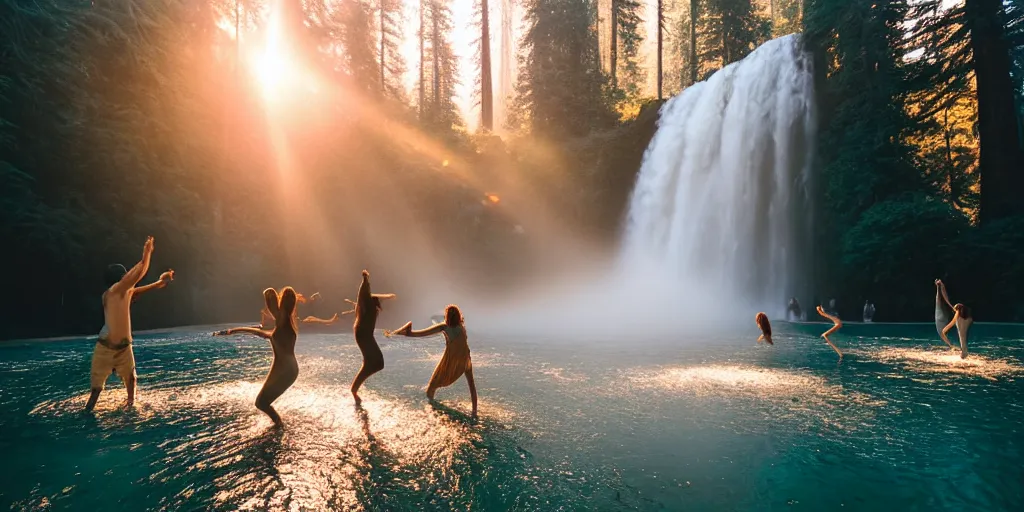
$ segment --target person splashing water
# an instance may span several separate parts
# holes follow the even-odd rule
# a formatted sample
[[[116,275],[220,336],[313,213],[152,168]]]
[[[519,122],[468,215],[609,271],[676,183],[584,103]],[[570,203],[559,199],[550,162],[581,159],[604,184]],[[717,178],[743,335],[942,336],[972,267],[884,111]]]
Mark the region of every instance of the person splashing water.
[[[771,325],[767,316],[764,312],[758,312],[755,317],[755,322],[761,331],[762,334],[756,339],[758,343],[765,341],[768,345],[773,345]]]
[[[268,415],[277,427],[284,426],[281,418],[272,405],[298,378],[299,368],[294,352],[297,335],[297,326],[294,314],[297,302],[297,295],[291,287],[285,287],[280,294],[272,288],[265,289],[263,294],[267,308],[275,320],[275,325],[272,331],[251,327],[233,328],[213,333],[214,337],[239,333],[253,334],[270,340],[274,356],[270,371],[255,401],[256,408]]]
[[[426,394],[429,400],[433,401],[437,389],[451,385],[461,377],[465,375],[469,387],[472,404],[472,416],[476,418],[478,407],[477,392],[473,375],[471,357],[464,319],[457,305],[452,304],[446,307],[444,323],[436,324],[428,328],[416,331],[412,330],[412,325],[411,321],[394,331],[385,331],[385,336],[398,335],[413,337],[423,337],[443,333],[446,343],[445,350],[431,377],[427,387]]]
[[[109,265],[106,274],[107,289],[102,296],[105,323],[100,332],[92,355],[90,382],[91,393],[86,405],[85,409],[90,412],[95,406],[108,378],[112,372],[117,373],[126,386],[127,396],[126,407],[132,407],[134,403],[137,378],[135,361],[132,346],[132,334],[130,306],[141,295],[151,290],[164,287],[174,278],[174,270],[169,270],[161,275],[158,281],[141,287],[135,287],[148,271],[154,247],[154,237],[148,237],[144,245],[142,259],[128,271],[121,264]]]
[[[833,322],[833,326],[821,335],[821,336],[825,341],[839,356],[840,360],[843,358],[843,354],[831,341],[828,336],[839,330],[842,326],[842,322],[838,317],[828,313],[823,309],[821,305],[818,305],[816,309],[819,314]]]

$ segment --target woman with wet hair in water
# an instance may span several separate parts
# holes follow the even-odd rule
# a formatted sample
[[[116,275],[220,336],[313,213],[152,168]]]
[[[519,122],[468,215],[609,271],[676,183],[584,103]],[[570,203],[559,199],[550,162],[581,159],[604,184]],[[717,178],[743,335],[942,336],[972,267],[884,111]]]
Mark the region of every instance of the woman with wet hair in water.
[[[283,394],[296,380],[299,370],[294,351],[297,334],[297,326],[294,313],[297,301],[297,293],[290,287],[285,287],[280,294],[272,288],[265,289],[263,293],[267,309],[276,323],[271,331],[253,327],[233,328],[213,333],[214,337],[239,333],[253,334],[270,340],[274,356],[272,364],[263,386],[255,400],[255,406],[270,417],[274,424],[280,427],[283,423],[280,416],[272,406],[273,402]]]
[[[457,305],[452,304],[446,307],[444,323],[438,323],[428,328],[416,331],[412,330],[412,321],[408,322],[394,332],[385,331],[385,335],[390,336],[394,334],[412,337],[423,337],[443,333],[446,343],[445,350],[431,377],[427,387],[426,394],[429,399],[433,401],[437,389],[451,385],[461,377],[465,375],[469,387],[472,404],[472,416],[477,417],[477,392],[472,370],[472,363],[464,319]]]
[[[758,312],[755,317],[755,322],[762,334],[757,339],[757,343],[761,343],[763,341],[770,345],[773,345],[771,325],[767,316],[764,312]]]

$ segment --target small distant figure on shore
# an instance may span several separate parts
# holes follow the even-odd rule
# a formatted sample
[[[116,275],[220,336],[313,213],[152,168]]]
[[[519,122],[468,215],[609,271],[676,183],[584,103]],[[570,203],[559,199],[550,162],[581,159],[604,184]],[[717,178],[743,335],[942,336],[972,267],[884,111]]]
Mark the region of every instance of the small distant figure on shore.
[[[800,321],[802,318],[802,310],[800,305],[798,301],[795,297],[792,297],[789,302],[787,308],[787,314],[788,318],[792,321]]]
[[[478,407],[477,392],[473,375],[471,357],[464,319],[458,306],[452,304],[446,307],[444,323],[435,324],[428,328],[416,331],[412,330],[412,321],[408,322],[400,328],[393,331],[385,331],[385,336],[398,335],[413,337],[422,337],[443,333],[446,343],[445,350],[430,379],[426,392],[427,398],[433,401],[437,389],[451,385],[461,377],[465,375],[469,387],[472,403],[472,416],[476,418]]]
[[[829,306],[827,312],[834,316],[838,316],[838,313],[836,305],[836,299],[832,297],[829,301]]]
[[[863,312],[863,323],[872,323],[875,311],[875,306],[868,300],[866,300],[864,305]]]
[[[767,316],[764,312],[758,312],[755,317],[755,322],[762,334],[757,339],[758,344],[763,341],[770,345],[773,345],[771,325]]]
[[[825,341],[839,356],[840,360],[843,358],[843,354],[831,341],[828,336],[839,330],[842,326],[841,320],[837,317],[825,311],[820,304],[817,307],[817,312],[822,316],[832,321],[834,325],[821,335]]]
[[[296,381],[299,371],[297,360],[294,353],[295,344],[297,339],[297,325],[295,313],[298,294],[290,287],[286,286],[280,294],[273,288],[266,289],[263,293],[267,309],[275,320],[274,329],[268,330],[252,327],[235,328],[214,332],[213,336],[222,336],[243,333],[255,335],[269,340],[273,351],[273,361],[264,383],[255,401],[256,408],[268,415],[277,427],[283,426],[282,419],[271,404],[278,398]]]
[[[90,386],[91,390],[85,409],[90,412],[95,406],[108,378],[112,373],[116,373],[125,385],[127,393],[126,408],[134,406],[137,379],[135,362],[132,345],[131,305],[138,297],[151,290],[165,287],[174,277],[174,270],[169,270],[162,274],[156,282],[140,287],[135,287],[148,271],[154,247],[154,237],[148,237],[145,243],[141,260],[128,271],[123,265],[115,264],[108,266],[105,277],[107,288],[102,295],[102,300],[104,315],[104,324],[98,336],[91,362]]]
[[[948,339],[947,334],[949,330],[956,326],[961,347],[960,356],[963,360],[967,357],[968,351],[967,347],[969,331],[973,324],[973,319],[972,312],[970,308],[961,303],[951,306],[953,313],[953,318],[939,332],[941,338],[951,349],[955,350],[955,348]],[[936,306],[936,318],[937,326],[940,319],[941,304],[939,300],[940,293],[942,299],[948,306],[950,302],[943,282],[937,279],[935,283],[937,287]]]

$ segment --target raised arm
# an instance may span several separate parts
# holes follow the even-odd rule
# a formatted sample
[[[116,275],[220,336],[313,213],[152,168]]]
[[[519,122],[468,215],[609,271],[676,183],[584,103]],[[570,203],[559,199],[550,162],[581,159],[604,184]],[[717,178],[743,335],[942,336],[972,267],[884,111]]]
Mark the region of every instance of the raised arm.
[[[372,297],[369,280],[369,272],[366,270],[362,270],[362,280],[357,295],[357,300],[356,309],[360,312],[365,311],[365,308],[371,307],[370,301]]]
[[[273,333],[254,327],[239,327],[225,330],[219,331],[213,333],[214,336],[222,336],[242,333],[255,335],[266,339],[270,339]]]
[[[956,324],[959,317],[959,312],[954,307],[954,315],[952,319],[943,329],[940,333],[942,340],[948,345],[950,349],[955,349],[955,348],[948,339],[947,335],[948,331],[952,329]]]
[[[132,303],[142,295],[152,290],[166,287],[168,283],[174,279],[174,270],[170,269],[161,275],[158,280],[150,284],[135,288],[132,295]]]
[[[123,294],[136,285],[145,275],[149,269],[152,254],[154,247],[154,241],[153,237],[148,237],[144,245],[142,259],[125,274],[120,281],[110,288],[116,293]]]
[[[943,300],[950,309],[953,309],[953,306],[948,297],[948,295],[943,282],[941,280],[937,279],[935,283],[937,287],[937,297],[941,296]]]

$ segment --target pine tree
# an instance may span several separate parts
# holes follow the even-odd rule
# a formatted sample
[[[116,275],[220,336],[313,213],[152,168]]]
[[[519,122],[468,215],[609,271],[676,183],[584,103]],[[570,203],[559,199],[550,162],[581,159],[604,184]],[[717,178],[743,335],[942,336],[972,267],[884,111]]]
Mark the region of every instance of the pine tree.
[[[430,99],[427,103],[426,118],[428,124],[448,130],[464,126],[456,103],[458,79],[457,58],[453,52],[449,36],[452,30],[450,0],[430,0],[426,14],[429,31],[428,45],[424,57],[431,65],[428,78],[430,83]]]
[[[343,50],[342,67],[354,89],[365,93],[370,97],[380,96],[382,89],[380,79],[380,73],[383,69],[377,60],[377,51],[374,39],[375,18],[367,0],[351,0],[341,4],[337,13],[337,21],[341,26],[339,42]]]
[[[639,50],[643,40],[640,12],[642,6],[639,0],[611,0],[611,11],[610,15],[611,25],[611,79],[613,88],[622,89],[627,98],[637,98],[640,93],[640,85],[644,80],[643,71],[639,64]]]
[[[378,0],[378,24],[379,52],[378,59],[380,70],[380,84],[383,91],[392,98],[403,98],[405,95],[401,80],[406,67],[399,49],[403,37],[402,30],[402,11],[403,3],[399,0]]]
[[[604,78],[597,70],[596,28],[593,24],[595,4],[588,0],[529,0],[524,3],[527,30],[522,39],[523,50],[514,111],[520,118],[512,118],[512,125],[528,122],[535,135],[557,139],[588,134],[595,128],[608,125],[613,118],[602,91]]]
[[[480,36],[477,63],[479,67],[479,80],[478,87],[481,110],[481,130],[488,132],[493,131],[493,120],[494,112],[493,89],[490,44],[490,17],[488,0],[478,0],[477,6],[480,26]]]
[[[718,61],[718,69],[743,58],[770,37],[771,28],[768,20],[758,13],[752,0],[704,0],[704,15],[701,21],[700,30],[704,40],[701,55],[702,60]]]

